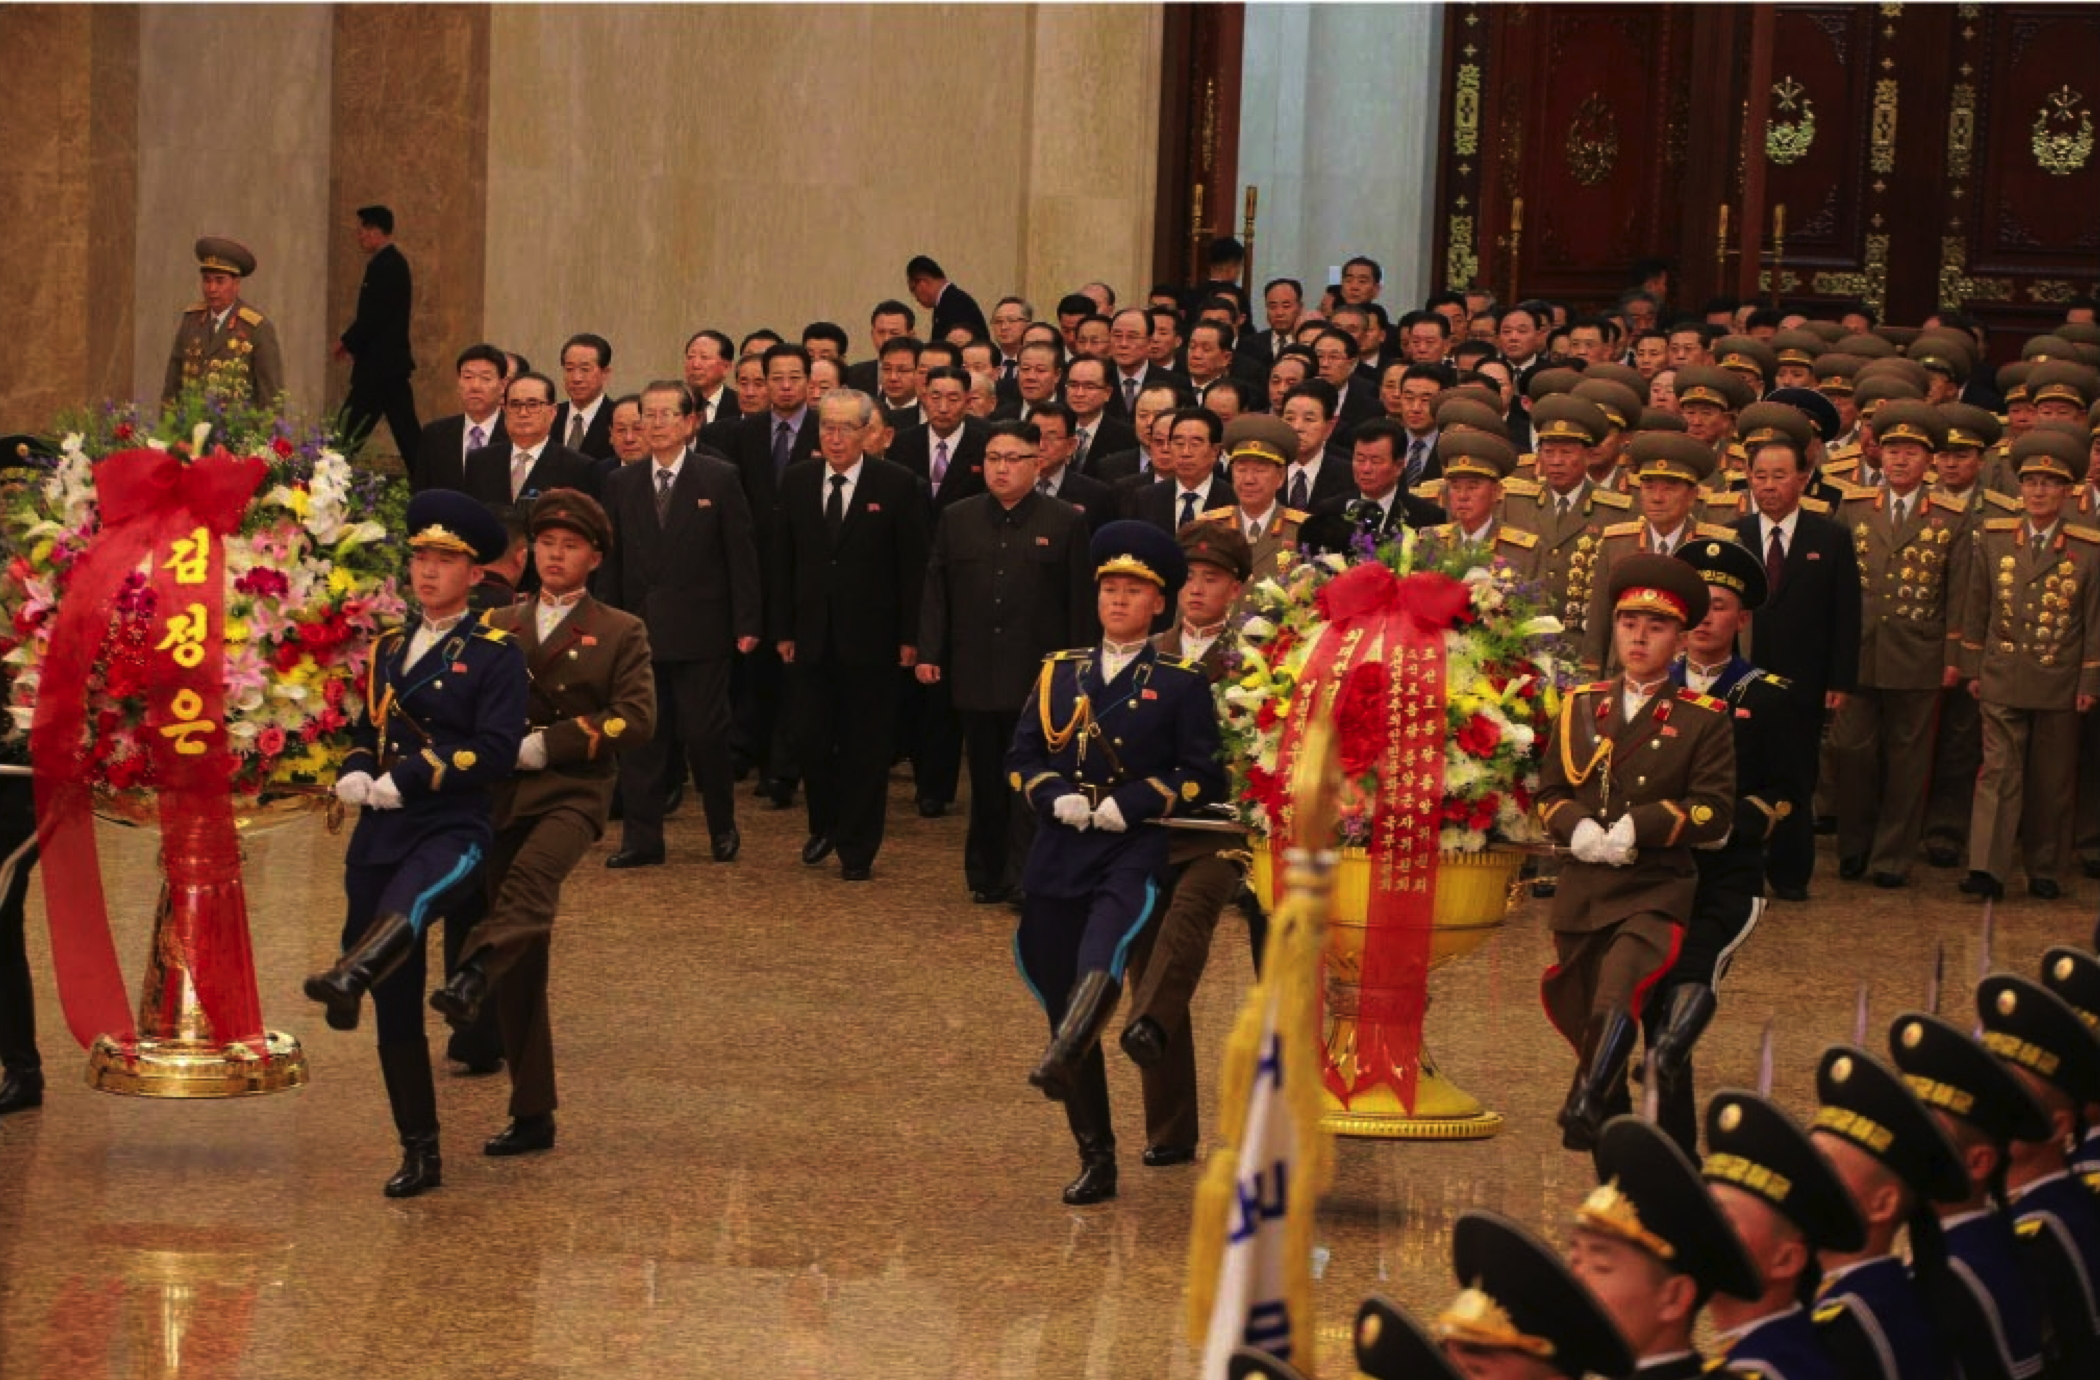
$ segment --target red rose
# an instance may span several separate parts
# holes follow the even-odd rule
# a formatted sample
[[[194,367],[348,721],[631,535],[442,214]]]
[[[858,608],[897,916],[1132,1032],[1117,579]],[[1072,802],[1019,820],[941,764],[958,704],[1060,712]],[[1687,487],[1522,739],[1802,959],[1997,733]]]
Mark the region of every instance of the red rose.
[[[1390,677],[1382,660],[1360,662],[1348,672],[1333,711],[1338,734],[1342,769],[1346,777],[1357,778],[1372,770],[1388,745],[1387,720]]]
[[[1456,737],[1459,745],[1469,757],[1485,758],[1493,754],[1501,740],[1501,731],[1498,725],[1484,716],[1476,714],[1472,716]]]
[[[273,757],[279,755],[284,749],[286,738],[282,728],[271,726],[260,731],[257,737],[257,747],[263,755]]]
[[[115,431],[116,439],[129,441],[134,435],[134,428],[131,423],[125,422],[118,425]]]
[[[1265,700],[1260,704],[1256,717],[1256,728],[1263,732],[1272,730],[1281,714],[1275,700]]]
[[[271,446],[272,450],[281,458],[289,458],[294,452],[294,447],[288,439],[280,436],[273,439]]]

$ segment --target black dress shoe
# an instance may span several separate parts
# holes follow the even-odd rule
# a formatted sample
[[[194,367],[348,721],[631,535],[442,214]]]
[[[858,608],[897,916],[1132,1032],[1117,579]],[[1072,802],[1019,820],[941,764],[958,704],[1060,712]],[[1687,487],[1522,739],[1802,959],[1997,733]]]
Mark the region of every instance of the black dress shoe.
[[[1854,856],[1839,860],[1838,876],[1844,880],[1857,880],[1865,875],[1867,868],[1867,860],[1865,856]]]
[[[983,905],[996,905],[1005,903],[1012,895],[1011,890],[1007,888],[972,889],[971,898],[974,904]]]
[[[1903,874],[1890,872],[1875,872],[1870,879],[1875,887],[1882,889],[1899,889],[1906,885],[1906,879]]]
[[[714,861],[724,863],[735,861],[739,854],[741,845],[741,835],[738,829],[732,827],[729,831],[712,835],[711,848]]]
[[[813,834],[808,839],[801,852],[801,860],[806,865],[815,865],[821,862],[832,853],[834,845],[829,836]]]
[[[1062,1200],[1065,1204],[1075,1206],[1091,1205],[1112,1199],[1117,1195],[1117,1170],[1113,1159],[1086,1162],[1080,1175],[1063,1190]]]
[[[1148,1167],[1171,1167],[1192,1163],[1198,1157],[1195,1147],[1159,1146],[1147,1148],[1142,1155],[1142,1163]]]
[[[623,849],[607,857],[605,865],[608,869],[624,869],[662,865],[666,862],[665,850],[659,847],[654,849]]]
[[[664,795],[662,814],[666,817],[675,814],[682,803],[684,792],[684,787],[682,783],[673,787]]]
[[[391,1198],[413,1197],[442,1185],[442,1164],[437,1134],[404,1136],[401,1141],[404,1153],[401,1167],[384,1185],[384,1196]]]
[[[505,1157],[554,1149],[556,1134],[555,1121],[551,1115],[514,1118],[510,1125],[486,1142],[483,1148],[484,1155],[492,1157]]]
[[[1784,901],[1796,903],[1806,903],[1809,899],[1809,893],[1805,887],[1797,886],[1787,886],[1773,885],[1772,891],[1775,898]]]
[[[920,817],[930,819],[937,819],[945,816],[947,808],[946,803],[937,799],[922,798],[917,801],[917,810]]]
[[[793,782],[776,779],[762,779],[758,791],[759,797],[766,799],[774,809],[786,809],[792,804],[795,786]]]
[[[459,1077],[487,1077],[502,1072],[504,1068],[504,1059],[499,1055],[468,1058],[453,1057],[452,1062],[457,1066],[455,1072]]]
[[[865,882],[871,880],[872,870],[870,866],[841,865],[841,880],[847,882]]]
[[[1160,1025],[1148,1016],[1139,1016],[1126,1027],[1119,1038],[1120,1047],[1133,1062],[1141,1068],[1149,1068],[1157,1065],[1165,1058],[1168,1051],[1168,1039]],[[1147,1163],[1152,1152],[1147,1150]]]
[[[2063,895],[2062,889],[2056,881],[2046,878],[2035,878],[2028,882],[2028,894],[2034,898],[2052,901],[2061,899]]]
[[[1987,872],[1972,870],[1958,885],[1958,890],[1964,894],[1986,899],[2002,899],[2004,895],[2004,886],[1999,880]]]
[[[488,991],[487,977],[478,961],[470,960],[462,965],[445,985],[430,996],[429,1005],[441,1013],[453,1028],[463,1028],[473,1025],[478,1018]]]
[[[1944,844],[1932,844],[1926,848],[1926,860],[1929,866],[1942,869],[1954,868],[1960,864],[1960,850],[1955,846]]]
[[[0,1079],[0,1116],[42,1106],[45,1080],[40,1070],[7,1071]]]

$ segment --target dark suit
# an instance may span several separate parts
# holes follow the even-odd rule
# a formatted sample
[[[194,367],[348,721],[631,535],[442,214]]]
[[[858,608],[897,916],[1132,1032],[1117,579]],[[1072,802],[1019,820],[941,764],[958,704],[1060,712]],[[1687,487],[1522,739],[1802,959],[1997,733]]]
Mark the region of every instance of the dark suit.
[[[1091,531],[1096,531],[1119,515],[1120,509],[1115,489],[1097,479],[1073,473],[1067,466],[1057,478],[1054,497],[1072,507],[1084,516]]]
[[[615,541],[596,577],[595,588],[606,605],[640,616],[646,628],[654,666],[657,730],[650,743],[621,756],[622,850],[655,851],[663,846],[663,811],[672,750],[681,744],[703,801],[711,836],[735,828],[729,692],[738,639],[763,636],[763,593],[753,524],[738,472],[726,461],[689,451],[681,464],[661,522],[656,511],[656,464],[651,460],[624,467],[608,479],[603,503],[614,524]]]
[[[1830,520],[1802,510],[1797,517],[1793,541],[1788,547],[1779,586],[1759,609],[1752,624],[1751,661],[1791,682],[1799,724],[1808,729],[1823,724],[1826,691],[1851,692],[1858,675],[1862,602],[1857,555],[1847,530]],[[1768,848],[1767,876],[1776,887],[1806,888],[1814,866],[1813,809],[1798,809],[1776,828]],[[1797,733],[1795,750],[1801,754],[1796,775],[1812,800],[1820,767],[1820,732]],[[1752,513],[1733,524],[1739,540],[1760,558],[1766,550],[1759,515]]]
[[[1137,393],[1151,387],[1170,385],[1186,390],[1192,388],[1192,383],[1186,374],[1176,370],[1165,369],[1148,361],[1138,377]],[[1108,414],[1127,421],[1132,415],[1126,405],[1123,374],[1120,367],[1110,362],[1109,369],[1110,398],[1105,410]]]
[[[1333,444],[1348,445],[1357,426],[1364,422],[1384,415],[1384,409],[1379,393],[1376,377],[1357,372],[1352,374],[1339,406],[1336,426],[1331,440]]]
[[[413,491],[437,488],[465,491],[465,462],[469,426],[465,414],[454,414],[434,420],[421,429],[408,477]],[[507,432],[500,409],[489,424],[484,445],[501,449],[508,446]]]
[[[933,307],[928,339],[932,341],[944,341],[948,331],[957,326],[967,327],[973,337],[990,340],[989,323],[972,295],[951,281],[944,286]]]
[[[930,537],[928,506],[913,475],[888,461],[864,459],[835,539],[825,515],[831,470],[824,462],[791,466],[779,481],[778,535],[768,612],[772,641],[794,644],[789,676],[796,739],[807,783],[810,833],[832,839],[844,868],[869,868],[882,840],[888,768],[891,760],[900,649],[917,646],[920,605]]]
[[[945,806],[954,800],[963,757],[963,727],[950,700],[951,684],[945,679],[931,686],[920,684],[907,670],[903,684],[899,726],[899,744],[912,760],[916,800]],[[932,451],[938,442],[929,425],[917,425],[898,433],[885,458],[910,471],[930,495],[933,522],[959,501],[985,493],[982,463],[989,425],[977,418],[965,417],[957,432],[946,439],[948,454],[944,478],[936,488],[932,478]]]
[[[613,410],[613,398],[603,397],[600,405],[584,431],[580,446],[568,446],[568,440],[572,407],[566,400],[557,407],[555,422],[550,432],[550,440],[596,459],[616,458],[611,441],[610,427]]]
[[[1310,481],[1310,491],[1301,503],[1293,484],[1299,472],[1295,463],[1286,467],[1283,486],[1279,491],[1279,499],[1289,506],[1312,512],[1319,512],[1322,505],[1335,498],[1354,495],[1358,492],[1350,455],[1345,448],[1331,444],[1323,453],[1317,472]]]
[[[871,397],[877,397],[879,393],[880,361],[878,357],[853,363],[844,370],[843,377],[844,386],[867,394]]]
[[[1381,542],[1403,526],[1418,530],[1440,525],[1448,521],[1448,516],[1440,506],[1400,490],[1384,512],[1384,518],[1374,537]],[[1349,506],[1360,501],[1377,502],[1363,497],[1352,485],[1350,491],[1320,502],[1312,511],[1318,516],[1346,516]]]
[[[599,488],[599,472],[593,459],[560,446],[551,440],[545,441],[522,486],[514,497],[510,469],[517,449],[509,443],[487,446],[466,456],[463,491],[487,505],[507,506],[528,500],[556,488],[572,488],[596,498]]]
[[[983,460],[989,424],[975,417],[965,417],[957,433],[945,439],[949,448],[945,478],[937,487],[932,480],[932,453],[936,440],[929,425],[915,426],[896,435],[885,458],[905,468],[929,487],[935,517],[961,500],[984,493]]]
[[[781,664],[768,637],[754,654],[738,661],[735,694],[734,751],[756,763],[778,799],[785,798],[798,774],[784,713],[785,683]],[[772,455],[773,436],[780,419],[770,409],[726,426],[709,427],[739,471],[753,522],[760,570],[770,608],[772,553],[777,527],[779,469]],[[790,447],[790,463],[811,459],[817,454],[818,418],[815,406],[807,407]]]
[[[413,281],[407,261],[398,248],[389,243],[370,256],[360,282],[356,317],[339,337],[352,359],[350,384],[342,415],[344,437],[362,440],[379,418],[385,416],[397,450],[405,461],[416,455],[420,431],[410,379],[414,368],[409,332]]]
[[[1083,451],[1075,450],[1071,464],[1079,473],[1091,473],[1092,458],[1097,454],[1105,456],[1137,448],[1138,442],[1135,431],[1130,423],[1103,410],[1090,427],[1084,422],[1075,423],[1074,433],[1075,439],[1081,429],[1089,432]]]
[[[1142,452],[1134,448],[1101,455],[1098,459],[1092,458],[1083,471],[1085,475],[1108,485],[1114,485],[1124,480],[1141,476],[1147,483],[1154,477],[1144,460]]]
[[[1130,500],[1127,511],[1130,518],[1149,523],[1171,534],[1177,532],[1184,521],[1187,506],[1183,502],[1178,479],[1164,478],[1137,490]],[[1236,501],[1231,487],[1214,473],[1197,492],[1193,518],[1213,509],[1230,505]]]
[[[1235,342],[1234,353],[1236,357],[1246,360],[1260,371],[1261,377],[1265,380],[1269,370],[1273,365],[1280,348],[1276,339],[1276,332],[1270,328],[1255,332],[1244,333]],[[1287,338],[1283,343],[1289,343]]]

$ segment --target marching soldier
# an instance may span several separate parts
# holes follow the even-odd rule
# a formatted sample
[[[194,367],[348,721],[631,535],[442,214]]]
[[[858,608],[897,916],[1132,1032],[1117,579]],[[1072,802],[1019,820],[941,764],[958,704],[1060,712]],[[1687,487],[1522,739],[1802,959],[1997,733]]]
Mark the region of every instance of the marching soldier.
[[[2003,1182],[2011,1142],[2046,1136],[2049,1126],[2041,1106],[2009,1068],[1961,1030],[1933,1015],[1911,1011],[1899,1016],[1890,1029],[1890,1054],[1907,1083],[1956,1147],[1966,1178],[1965,1199],[1934,1204],[1951,1269],[1936,1283],[1925,1280],[1928,1302],[1947,1322],[1945,1334],[1965,1380],[2033,1380],[2041,1368],[2041,1322],[2005,1208]]]
[[[163,406],[173,403],[184,387],[201,384],[207,392],[258,408],[270,407],[285,385],[276,327],[261,311],[240,299],[241,282],[256,270],[256,258],[246,247],[231,239],[209,236],[196,240],[194,251],[199,264],[202,299],[185,310],[169,355],[162,395]]]
[[[1853,880],[1869,873],[1878,888],[1903,886],[1920,841],[1931,760],[1921,746],[1930,740],[1941,690],[1956,685],[1959,671],[1947,658],[1948,610],[1965,581],[1967,553],[1959,543],[1969,519],[1961,502],[1929,491],[1924,477],[1948,436],[1938,410],[1927,402],[1903,401],[1883,404],[1873,422],[1885,484],[1848,491],[1835,516],[1852,534],[1863,594],[1858,681],[1837,715],[1832,731],[1840,877]]]
[[[501,521],[480,503],[454,490],[428,490],[412,499],[407,515],[410,576],[421,617],[411,628],[389,631],[376,640],[367,677],[366,708],[334,789],[339,799],[362,808],[345,857],[346,915],[342,956],[331,969],[306,979],[305,995],[322,1004],[331,1029],[356,1029],[363,996],[370,991],[377,1019],[379,1061],[405,1157],[385,1188],[387,1197],[415,1196],[443,1181],[434,1087],[420,998],[425,980],[425,935],[431,921],[475,885],[492,841],[491,789],[513,771],[526,722],[527,690],[525,662],[511,634],[488,625],[467,603],[477,566],[500,558],[508,539]]]
[[[638,618],[595,602],[585,587],[613,540],[610,520],[595,500],[574,490],[552,489],[535,501],[529,517],[540,590],[533,602],[491,614],[489,625],[517,639],[530,681],[527,731],[516,755],[517,773],[497,786],[493,820],[495,836],[486,884],[490,909],[460,945],[465,958],[429,1003],[456,1026],[471,1028],[492,988],[512,1084],[511,1125],[485,1144],[485,1154],[503,1156],[553,1148],[557,1099],[548,1004],[548,956],[563,883],[604,831],[617,779],[617,753],[649,739],[655,726],[655,682],[646,630]]]
[[[1151,919],[1168,869],[1168,832],[1147,822],[1194,810],[1224,795],[1218,722],[1207,679],[1193,662],[1161,656],[1148,639],[1154,621],[1172,605],[1187,568],[1174,538],[1145,522],[1119,521],[1105,525],[1092,541],[1103,642],[1098,646],[1055,653],[1044,661],[1030,708],[1023,711],[1008,758],[1010,778],[1040,819],[1022,879],[1025,899],[1015,941],[1016,963],[1049,1019],[1054,1036],[1029,1081],[1064,1106],[1083,1169],[1062,1195],[1069,1205],[1097,1204],[1117,1194],[1115,1144],[1099,1037],[1120,995],[1128,948]]]
[[[2040,425],[2014,445],[2025,517],[1986,520],[1973,539],[1958,652],[1960,674],[1981,707],[1983,763],[1970,820],[1968,895],[2002,897],[2015,836],[2022,846],[2032,896],[2055,900],[2063,894],[2058,878],[2068,858],[2076,780],[2078,720],[2100,696],[2100,530],[2063,521],[2064,499],[2086,456],[2073,437]]]
[[[1825,1272],[1814,1315],[1818,1336],[1843,1376],[1869,1380],[1936,1380],[1945,1373],[1935,1328],[1922,1291],[1928,1280],[1936,1286],[1949,1274],[1945,1250],[1931,1203],[1957,1203],[1968,1197],[1968,1180],[1954,1145],[1903,1080],[1862,1050],[1836,1045],[1823,1054],[1816,1077],[1820,1108],[1809,1134],[1843,1184],[1864,1227],[1865,1239],[1856,1250],[1831,1249],[1822,1256]],[[1907,1225],[1911,1268],[1895,1250],[1896,1236]]]
[[[1695,521],[1692,510],[1702,484],[1712,475],[1716,462],[1713,449],[1688,434],[1643,432],[1628,447],[1640,488],[1641,519],[1604,527],[1591,572],[1590,603],[1584,619],[1580,642],[1582,666],[1592,674],[1610,669],[1612,619],[1606,599],[1616,565],[1638,554],[1670,555],[1691,539],[1736,540],[1735,532],[1727,527]]]
[[[1595,1153],[1599,1185],[1577,1209],[1568,1252],[1571,1271],[1593,1291],[1629,1344],[1636,1359],[1635,1380],[1696,1380],[1707,1372],[1706,1360],[1694,1348],[1693,1331],[1700,1309],[1717,1293],[1752,1299],[1762,1287],[1747,1250],[1710,1195],[1692,1159],[1661,1128],[1625,1115],[1604,1126]]]
[[[1754,1094],[1731,1090],[1716,1095],[1706,1116],[1708,1153],[1701,1172],[1716,1202],[1750,1252],[1757,1273],[1758,1295],[1751,1299],[1717,1294],[1708,1306],[1726,1364],[1749,1375],[1799,1380],[1854,1380],[1837,1369],[1821,1345],[1804,1302],[1814,1296],[1820,1274],[1818,1252],[1856,1252],[1865,1240],[1865,1228],[1842,1182],[1804,1132],[1769,1100]]]
[[[1485,432],[1456,431],[1440,434],[1436,448],[1443,473],[1440,501],[1452,520],[1423,530],[1422,536],[1430,552],[1440,552],[1462,546],[1473,547],[1513,569],[1520,581],[1537,579],[1541,540],[1536,533],[1510,524],[1498,517],[1505,483],[1517,463],[1517,454],[1508,443]]]
[[[1672,685],[1669,674],[1688,629],[1707,617],[1708,586],[1683,562],[1645,553],[1626,557],[1613,568],[1606,603],[1622,675],[1569,692],[1545,754],[1537,810],[1542,823],[1574,859],[1563,865],[1551,920],[1558,960],[1541,981],[1547,1015],[1579,1057],[1560,1120],[1566,1149],[1590,1150],[1621,1082],[1644,995],[1675,959],[1693,906],[1697,877],[1692,848],[1727,838],[1734,814],[1735,764],[1729,721],[1723,702]]]

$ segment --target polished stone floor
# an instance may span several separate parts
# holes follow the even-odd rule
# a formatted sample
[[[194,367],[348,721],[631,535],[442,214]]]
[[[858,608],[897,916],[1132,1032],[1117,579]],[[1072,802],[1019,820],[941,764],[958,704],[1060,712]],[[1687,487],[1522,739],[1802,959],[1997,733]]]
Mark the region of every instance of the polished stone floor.
[[[970,904],[959,877],[962,819],[920,820],[899,781],[874,883],[851,886],[797,861],[802,818],[746,803],[742,861],[711,865],[694,808],[674,817],[671,867],[609,874],[593,855],[572,885],[555,948],[555,1017],[565,1096],[558,1150],[518,1161],[482,1158],[478,1142],[503,1124],[504,1080],[440,1077],[449,1176],[442,1191],[401,1203],[379,1195],[396,1158],[369,1033],[330,1033],[297,994],[300,976],[330,959],[339,925],[339,840],[308,824],[254,843],[249,875],[265,1009],[309,1051],[313,1085],[276,1097],[217,1103],[161,1104],[89,1092],[44,983],[44,1050],[57,1080],[42,1110],[0,1120],[0,1377],[419,1377],[485,1380],[718,1375],[1167,1380],[1196,1373],[1181,1302],[1194,1169],[1144,1170],[1134,1071],[1116,1054],[1111,1067],[1123,1143],[1123,1197],[1100,1209],[1068,1210],[1056,1196],[1076,1165],[1060,1114],[1023,1081],[1044,1032],[1009,959],[1010,915]],[[1435,978],[1430,1038],[1448,1074],[1508,1117],[1501,1137],[1463,1145],[1345,1142],[1319,1224],[1322,1331],[1344,1330],[1362,1293],[1379,1289],[1420,1310],[1445,1301],[1450,1223],[1469,1206],[1492,1206],[1556,1234],[1586,1187],[1585,1161],[1560,1151],[1553,1125],[1567,1058],[1539,1012],[1535,982],[1550,949],[1533,902],[1487,947]],[[1820,880],[1810,905],[1775,908],[1739,959],[1702,1061],[1708,1086],[1754,1080],[1760,1030],[1775,1025],[1778,1096],[1798,1109],[1812,1096],[1812,1062],[1826,1042],[1851,1038],[1858,982],[1869,981],[1874,1044],[1895,1012],[1924,999],[1936,945],[1945,945],[1949,1013],[1965,1007],[1979,961],[1980,909],[1954,894],[1956,874],[1920,868],[1907,892]],[[2044,947],[2089,936],[2096,888],[2084,882],[2054,905],[2019,899],[1997,908],[1997,965],[2032,972]],[[121,954],[137,964],[153,887],[150,838],[110,835],[103,842]],[[1250,971],[1239,921],[1228,917],[1195,1018],[1206,1049],[1218,1047]],[[32,960],[46,964],[40,899],[32,906]]]

